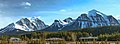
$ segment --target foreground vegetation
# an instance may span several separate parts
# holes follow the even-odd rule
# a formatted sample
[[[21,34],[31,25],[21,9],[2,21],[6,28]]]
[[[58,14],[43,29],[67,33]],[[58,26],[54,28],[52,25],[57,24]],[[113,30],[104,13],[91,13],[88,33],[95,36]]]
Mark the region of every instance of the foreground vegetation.
[[[120,44],[120,41],[73,41],[75,42],[71,41],[61,41],[63,42],[59,41],[58,42],[52,41],[50,41],[49,44]],[[47,42],[45,41],[24,41],[16,42],[4,41],[0,41],[0,44],[47,44]]]
[[[0,43],[3,44],[10,43],[8,44],[12,43],[10,44],[14,43],[8,40],[12,37],[17,38],[19,38],[27,44],[45,44],[47,42],[46,39],[53,38],[58,38],[65,39],[62,41],[60,41],[60,44],[64,44],[63,43],[65,44],[69,42],[70,41],[71,42],[75,42],[77,44],[83,44],[88,43],[87,41],[92,41],[90,42],[89,43],[93,42],[92,43],[98,44],[97,43],[99,44],[99,42],[102,44],[102,43],[105,44],[109,41],[118,41],[114,43],[118,44],[116,43],[120,44],[118,43],[120,40],[120,26],[108,26],[106,27],[102,27],[92,28],[80,29],[67,31],[53,32],[39,32],[41,31],[37,32],[32,32],[28,34],[18,35],[8,35],[10,36],[5,35],[0,37]],[[97,37],[99,38],[96,40],[81,40],[78,38],[83,37],[90,37],[88,36]],[[54,41],[53,39],[52,43]]]

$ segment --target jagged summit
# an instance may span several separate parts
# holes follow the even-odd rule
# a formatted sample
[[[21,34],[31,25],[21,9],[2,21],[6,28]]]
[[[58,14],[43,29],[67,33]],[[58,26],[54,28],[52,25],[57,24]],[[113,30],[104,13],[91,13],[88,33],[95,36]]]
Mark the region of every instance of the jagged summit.
[[[79,20],[83,21],[90,20],[87,15],[88,14],[83,13],[85,14],[81,14],[76,20],[78,20],[81,21]]]
[[[20,30],[27,31],[35,31],[43,29],[47,27],[46,23],[45,25],[44,22],[40,20],[37,18],[30,20],[32,19],[25,18],[21,18],[21,19],[14,23],[12,23],[7,26],[0,31],[0,32],[4,33],[2,32],[7,32],[8,30],[12,30],[10,31],[18,29]]]
[[[15,28],[20,29],[27,31],[32,31],[36,30],[36,26],[32,23],[30,21],[28,18],[22,18],[22,19],[16,22],[15,27]]]
[[[47,26],[43,21],[38,18],[34,17],[35,18],[31,18],[31,22],[36,26],[37,30],[40,30],[46,28]]]
[[[66,18],[65,20],[69,19],[70,20],[74,20],[70,17]]]
[[[70,23],[74,21],[75,20],[70,17],[67,18],[63,20],[63,21],[67,23]]]
[[[94,9],[92,11],[91,9],[88,13],[88,16],[97,16],[98,14],[104,17],[106,16],[108,15],[106,15],[101,12]]]
[[[59,20],[55,20],[54,22],[59,22]]]
[[[97,10],[94,9],[88,12],[89,17],[90,16],[96,16],[97,12],[96,14]]]
[[[59,30],[61,30],[61,29],[63,26],[59,20],[54,20],[54,23],[48,27],[43,30],[46,31],[50,31],[55,32]]]

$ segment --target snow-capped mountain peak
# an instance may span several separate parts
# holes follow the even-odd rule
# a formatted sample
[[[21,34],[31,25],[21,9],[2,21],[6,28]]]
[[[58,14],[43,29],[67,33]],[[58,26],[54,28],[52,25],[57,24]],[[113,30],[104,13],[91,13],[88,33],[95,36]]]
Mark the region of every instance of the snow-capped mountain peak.
[[[34,31],[43,29],[47,27],[47,25],[45,25],[43,21],[42,21],[37,18],[34,19],[32,18],[33,19],[23,18],[18,21],[14,23],[12,23],[7,26],[0,31],[1,32],[5,32],[9,30],[13,30],[17,29],[25,31]]]
[[[62,23],[60,20],[55,20],[53,24],[52,23],[53,28],[54,26],[57,27],[61,27]]]
[[[70,23],[74,21],[71,17],[69,17],[64,20],[63,21],[67,23]]]
[[[89,17],[90,16],[97,16],[98,14],[102,16],[102,17],[106,17],[108,15],[106,15],[101,12],[94,9],[88,12]]]
[[[59,20],[54,20],[53,24],[43,30],[48,31],[56,31],[61,30],[61,29],[63,26]]]
[[[25,18],[22,18],[22,19],[16,22],[15,24],[15,28],[20,29],[26,31],[32,31],[36,30],[36,28],[33,23],[31,23],[29,19]]]
[[[88,12],[89,16],[96,16],[98,14],[96,12],[98,11],[94,9]]]
[[[32,18],[31,17],[31,21],[37,28],[39,30],[43,29],[47,27],[47,25],[45,25],[45,23],[38,18],[34,18],[36,17]]]

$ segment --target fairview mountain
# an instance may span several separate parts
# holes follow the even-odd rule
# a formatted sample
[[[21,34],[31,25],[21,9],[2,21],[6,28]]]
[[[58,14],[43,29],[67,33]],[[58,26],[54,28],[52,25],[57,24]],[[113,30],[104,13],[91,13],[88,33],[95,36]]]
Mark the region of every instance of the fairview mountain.
[[[1,29],[0,32],[1,33],[5,33],[14,31],[17,32],[21,31],[19,32],[24,31],[39,31],[37,30],[46,31],[55,32],[59,31],[68,30],[75,30],[81,28],[97,27],[108,26],[114,26],[119,25],[119,22],[116,20],[118,19],[116,19],[111,15],[107,16],[107,15],[101,12],[94,9],[92,10],[87,13],[82,14],[77,18],[76,19],[70,18],[70,17],[63,20],[55,20],[52,25],[49,26],[45,24],[42,20],[39,19],[34,17],[30,19],[26,18],[23,18],[16,22],[17,23],[12,23],[7,26],[6,27]]]

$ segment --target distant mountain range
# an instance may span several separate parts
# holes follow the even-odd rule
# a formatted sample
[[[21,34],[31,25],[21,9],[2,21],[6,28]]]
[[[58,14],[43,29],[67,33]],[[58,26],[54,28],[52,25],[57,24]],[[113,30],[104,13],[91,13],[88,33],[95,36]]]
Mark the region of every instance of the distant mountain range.
[[[78,18],[74,19],[73,19],[69,17],[63,20],[55,20],[53,24],[49,26],[45,24],[42,20],[39,19],[34,17],[30,19],[26,18],[23,18],[16,22],[17,23],[12,23],[5,27],[0,30],[0,33],[10,33],[11,31],[11,34],[14,30],[14,34],[16,32],[20,33],[18,32],[25,32],[36,31],[41,30],[39,31],[44,31],[55,32],[59,31],[63,30],[61,31],[66,30],[64,31],[69,30],[76,30],[82,28],[96,27],[107,26],[114,26],[119,25],[120,20],[115,19],[112,15],[110,15],[108,16],[101,12],[93,9],[94,10],[92,10],[87,13],[85,13],[81,14]]]

